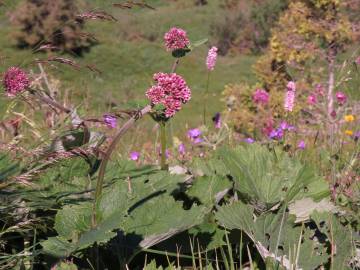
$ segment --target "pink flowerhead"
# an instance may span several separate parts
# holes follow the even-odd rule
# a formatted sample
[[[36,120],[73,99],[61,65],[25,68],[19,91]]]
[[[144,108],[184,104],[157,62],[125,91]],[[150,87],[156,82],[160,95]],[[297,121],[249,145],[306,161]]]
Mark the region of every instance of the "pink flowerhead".
[[[293,110],[295,100],[295,96],[296,86],[295,82],[291,81],[287,84],[287,91],[285,99],[284,106],[285,111],[287,111],[292,112]]]
[[[315,105],[317,103],[317,99],[316,95],[312,95],[314,94],[310,95],[309,95],[307,99],[307,103],[311,105]]]
[[[19,93],[23,91],[28,87],[29,87],[30,83],[27,73],[21,69],[17,67],[10,67],[5,73],[3,81],[3,84],[7,95],[10,96],[14,96]]]
[[[269,102],[269,93],[262,89],[256,89],[252,97],[254,103],[259,104],[265,105],[266,104]]]
[[[347,96],[342,92],[340,91],[336,93],[336,98],[339,104],[342,105],[346,103],[347,99]]]
[[[165,45],[168,51],[172,51],[186,48],[190,43],[190,42],[187,36],[186,31],[180,28],[173,27],[166,33],[165,33],[164,37]]]
[[[208,51],[208,53],[206,61],[207,69],[210,71],[214,70],[214,69],[216,62],[217,58],[217,54],[218,48],[214,46]]]
[[[175,115],[175,113],[181,109],[181,105],[186,103],[190,100],[191,96],[191,92],[185,81],[181,76],[174,73],[156,73],[153,77],[157,84],[153,86],[147,90],[146,95],[150,101],[153,105],[162,104],[165,108],[165,117],[169,118]]]

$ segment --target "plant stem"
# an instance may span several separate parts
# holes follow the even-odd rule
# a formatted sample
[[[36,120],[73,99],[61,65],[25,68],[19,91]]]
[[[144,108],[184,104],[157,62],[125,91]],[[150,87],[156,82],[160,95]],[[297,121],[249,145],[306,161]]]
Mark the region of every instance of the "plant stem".
[[[100,165],[98,178],[95,192],[95,196],[94,200],[92,218],[92,227],[95,227],[97,223],[96,218],[96,206],[101,195],[105,173],[106,167],[112,153],[116,147],[116,146],[123,134],[125,134],[127,130],[133,126],[137,120],[151,111],[151,106],[149,105],[145,107],[138,113],[138,114],[130,118],[119,130],[115,136],[107,150],[103,159],[102,160]]]
[[[160,121],[160,133],[161,151],[161,170],[167,170],[166,157],[166,122],[164,121]]]
[[[174,63],[171,70],[171,73],[174,73],[175,72],[178,65],[180,61],[180,60],[181,59],[177,58]]]
[[[206,89],[204,97],[204,101],[203,116],[203,125],[206,125],[206,117],[207,107],[208,97],[209,87],[210,75],[210,71],[208,71],[207,82]]]

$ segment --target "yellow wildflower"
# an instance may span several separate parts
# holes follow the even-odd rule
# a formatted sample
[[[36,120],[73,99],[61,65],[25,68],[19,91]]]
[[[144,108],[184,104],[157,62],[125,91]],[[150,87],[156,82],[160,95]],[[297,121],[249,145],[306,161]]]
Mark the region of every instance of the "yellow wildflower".
[[[356,118],[352,115],[345,115],[344,118],[345,122],[353,122],[355,119]]]
[[[349,136],[352,136],[353,135],[353,131],[351,130],[345,130],[345,134]]]

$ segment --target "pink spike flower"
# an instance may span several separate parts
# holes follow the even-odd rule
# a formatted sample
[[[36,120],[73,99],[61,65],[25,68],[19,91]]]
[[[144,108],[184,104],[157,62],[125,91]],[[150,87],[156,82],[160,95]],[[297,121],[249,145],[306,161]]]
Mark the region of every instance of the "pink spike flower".
[[[165,45],[168,51],[172,51],[185,48],[190,44],[190,40],[188,39],[186,31],[180,28],[172,27],[166,34],[165,32],[164,39]]]
[[[148,89],[146,93],[147,98],[149,99],[152,105],[161,104],[165,107],[165,117],[169,118],[175,115],[175,113],[181,109],[182,105],[186,103],[190,100],[191,96],[191,91],[183,78],[175,73],[156,73],[153,77],[157,84]]]
[[[10,67],[5,73],[3,81],[3,83],[7,96],[15,96],[19,93],[23,91],[28,87],[29,87],[30,83],[27,73],[21,69],[17,67]]]
[[[210,71],[214,70],[215,65],[217,60],[217,54],[218,48],[214,46],[208,51],[208,55],[206,61],[207,69]]]
[[[287,84],[287,91],[285,99],[284,106],[285,111],[292,112],[293,110],[295,99],[296,86],[295,82],[291,81]]]

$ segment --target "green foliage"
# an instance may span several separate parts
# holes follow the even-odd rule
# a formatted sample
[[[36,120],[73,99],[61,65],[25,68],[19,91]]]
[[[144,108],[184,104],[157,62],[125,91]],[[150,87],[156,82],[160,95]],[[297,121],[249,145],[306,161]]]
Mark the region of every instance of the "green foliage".
[[[253,50],[259,50],[264,49],[268,45],[269,39],[271,35],[271,28],[276,24],[281,13],[287,8],[288,4],[288,0],[270,0],[251,6],[250,23],[253,23],[255,30],[253,33],[253,37],[254,46]]]
[[[331,253],[326,244],[318,238],[318,230],[312,227],[296,225],[292,217],[285,214],[283,220],[283,213],[279,212],[276,214],[270,212],[255,218],[253,214],[254,209],[240,202],[221,207],[215,216],[223,227],[230,229],[241,229],[248,235],[255,245],[263,259],[275,260],[287,269],[293,269],[292,267],[296,265],[303,269],[315,269],[330,262]],[[351,249],[350,232],[341,227],[342,233],[333,231],[334,235],[337,233],[338,237],[334,242],[340,250],[337,255],[339,261],[333,261],[336,266],[332,269],[348,269],[346,262],[352,255],[345,251]],[[332,221],[340,225],[334,216]],[[328,235],[327,241],[331,241],[330,235]]]
[[[349,225],[343,225],[336,216],[326,213],[314,212],[311,216],[321,233],[325,235],[327,239],[327,244],[332,254],[333,254],[330,263],[332,269],[337,269],[341,270],[350,269],[347,265],[352,257],[356,256],[355,252],[355,248],[352,242],[353,240],[353,233]]]
[[[91,225],[91,206],[87,203],[82,203],[78,205],[66,206],[57,213],[55,220],[55,227],[59,236],[50,238],[42,244],[46,253],[59,257],[65,257],[79,250],[89,247],[96,243],[100,244],[105,243],[116,236],[118,231],[122,231],[126,234],[136,235],[139,239],[135,248],[140,249],[149,247],[191,227],[201,223],[205,212],[203,208],[195,206],[188,210],[184,210],[181,202],[176,202],[170,194],[177,186],[177,184],[183,181],[182,177],[171,175],[165,172],[159,172],[154,174],[135,177],[119,180],[104,191],[104,193],[96,207],[96,217],[97,219],[95,227]]]
[[[226,177],[222,177],[217,175],[210,176],[206,176],[200,177],[195,179],[192,185],[187,194],[191,198],[195,198],[199,200],[201,204],[208,206],[215,205],[223,197],[223,193],[225,193],[232,188],[232,184]]]
[[[271,32],[271,28],[275,25],[281,12],[288,6],[288,0],[269,0],[260,2],[255,0],[249,1],[233,1],[229,0],[222,7],[224,8],[223,13],[213,25],[211,33],[215,40],[221,54],[224,55],[231,49],[236,51],[255,52],[262,51],[267,46]]]
[[[220,155],[225,165],[233,179],[235,184],[234,188],[259,211],[266,211],[278,204],[284,202],[288,203],[295,199],[309,196],[316,199],[320,199],[328,195],[328,188],[326,183],[323,179],[316,175],[315,171],[310,167],[302,164],[294,158],[290,158],[286,153],[277,149],[270,151],[265,147],[255,144],[247,146],[239,147],[233,150],[225,149],[220,150]]]
[[[75,1],[71,0],[26,0],[21,3],[12,15],[14,25],[20,30],[15,35],[18,45],[18,46],[35,48],[43,44],[50,44],[63,51],[74,51],[80,54],[82,50],[90,45],[90,40],[87,38],[82,38],[80,34],[81,34],[83,27],[83,20],[75,18],[79,11]]]
[[[6,179],[7,181],[9,177],[13,176],[18,173],[20,168],[19,165],[9,158],[9,156],[5,154],[0,154],[0,190],[2,185],[6,186]]]

